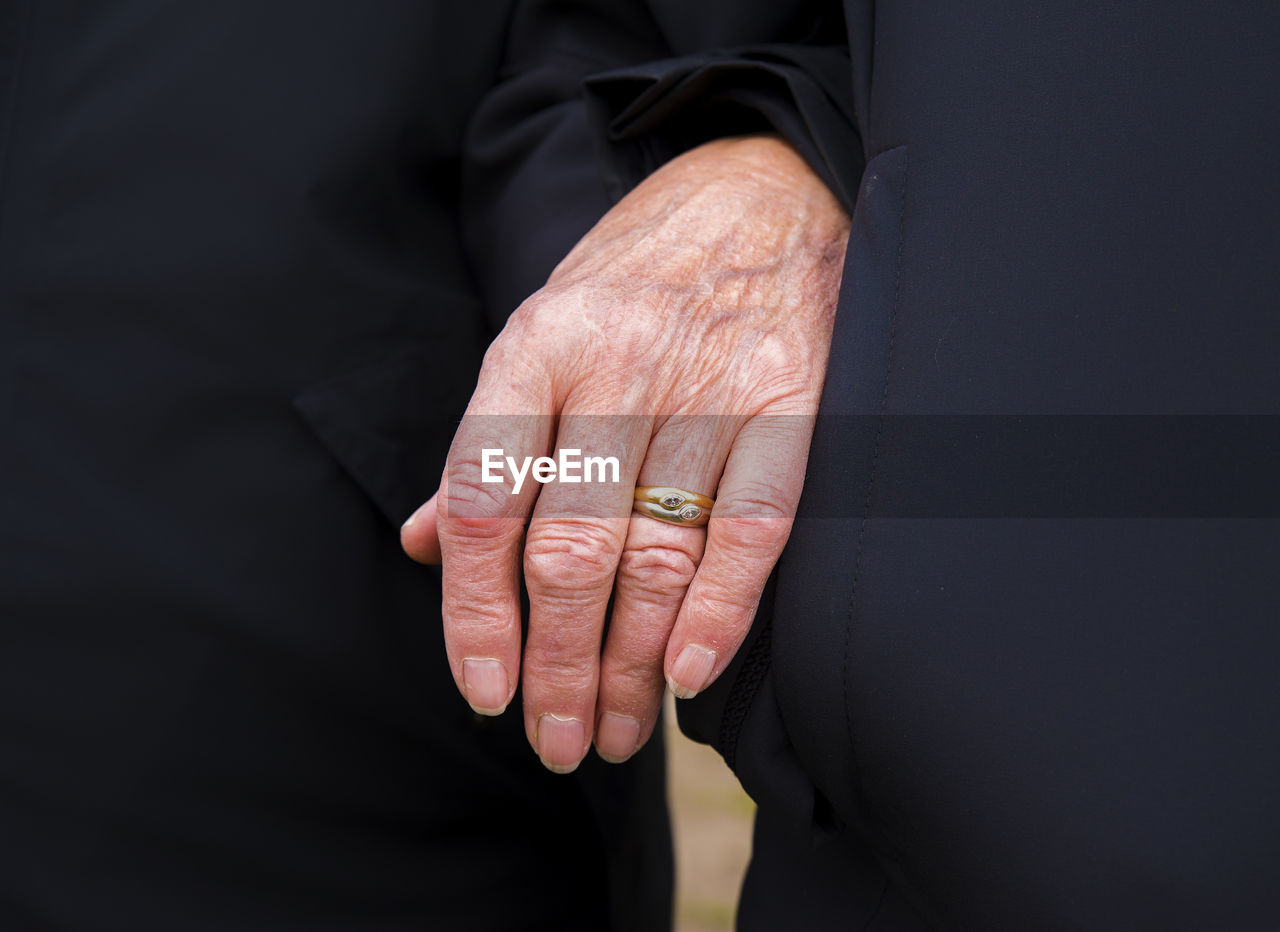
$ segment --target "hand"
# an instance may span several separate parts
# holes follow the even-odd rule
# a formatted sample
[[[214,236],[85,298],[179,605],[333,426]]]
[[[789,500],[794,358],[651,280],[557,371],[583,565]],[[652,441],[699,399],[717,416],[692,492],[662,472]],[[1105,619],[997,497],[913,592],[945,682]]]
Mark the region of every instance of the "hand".
[[[593,740],[605,760],[625,760],[649,739],[659,714],[664,680],[679,698],[699,693],[723,671],[747,633],[765,583],[790,531],[823,382],[849,218],[821,182],[785,142],[765,136],[711,142],[677,158],[646,180],[604,217],[514,315],[489,349],[438,492],[401,531],[405,551],[423,563],[443,559],[444,629],[449,663],[458,686],[476,712],[499,715],[511,700],[522,672],[526,734],[547,767],[564,773],[577,767]],[[510,468],[502,485],[482,481],[486,448],[522,460],[568,450],[618,458],[619,482],[539,484],[527,475],[517,495]],[[712,496],[717,501],[706,529],[672,525],[630,512],[636,485],[672,486]],[[523,570],[530,605],[527,639],[521,651],[520,575]],[[610,597],[614,604],[602,653],[601,644]]]

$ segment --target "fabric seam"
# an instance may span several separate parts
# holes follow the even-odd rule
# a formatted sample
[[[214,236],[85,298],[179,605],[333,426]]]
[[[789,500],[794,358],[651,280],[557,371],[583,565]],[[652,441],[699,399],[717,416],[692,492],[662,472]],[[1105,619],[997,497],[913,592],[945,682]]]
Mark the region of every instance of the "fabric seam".
[[[898,222],[898,239],[895,260],[895,275],[894,292],[890,313],[886,364],[879,407],[878,421],[869,471],[866,497],[858,534],[853,575],[846,614],[842,672],[842,687],[846,732],[851,760],[857,785],[861,790],[861,776],[855,744],[849,698],[849,670],[855,600],[858,590],[865,537],[870,511],[879,456],[891,374],[902,279],[902,263],[905,229],[905,198],[909,154],[904,150],[900,184]]]
[[[751,706],[761,686],[771,667],[771,643],[772,611],[745,657],[742,669],[732,685],[722,714],[718,749],[730,769],[736,771],[736,752],[741,731]]]

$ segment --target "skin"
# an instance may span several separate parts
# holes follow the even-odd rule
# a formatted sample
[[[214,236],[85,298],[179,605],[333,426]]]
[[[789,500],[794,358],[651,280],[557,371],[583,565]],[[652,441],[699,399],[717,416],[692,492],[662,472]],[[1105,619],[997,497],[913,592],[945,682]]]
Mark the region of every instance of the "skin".
[[[438,492],[403,527],[405,552],[419,562],[443,562],[444,632],[450,668],[463,696],[482,715],[504,712],[522,676],[525,726],[531,744],[550,770],[571,772],[594,744],[605,760],[623,761],[647,742],[657,722],[664,685],[684,699],[706,688],[727,666],[747,633],[766,581],[790,533],[826,366],[850,218],[791,147],[768,135],[709,142],[673,160],[634,189],[585,236],[540,289],[519,308],[489,349]],[[517,496],[510,486],[481,483],[481,449],[499,447],[521,459],[569,448],[620,458],[621,482],[573,485],[527,481]],[[712,496],[717,501],[707,528],[678,527],[630,512],[635,485],[673,486]],[[529,596],[528,634],[522,652],[519,589],[522,574]],[[608,637],[602,642],[611,595]]]

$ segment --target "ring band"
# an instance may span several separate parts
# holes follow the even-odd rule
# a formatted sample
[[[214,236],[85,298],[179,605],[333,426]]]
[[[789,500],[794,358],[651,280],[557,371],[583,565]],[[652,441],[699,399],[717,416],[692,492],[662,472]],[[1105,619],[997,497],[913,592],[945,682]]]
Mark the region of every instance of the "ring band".
[[[712,498],[679,488],[658,486],[640,486],[635,489],[633,507],[636,512],[663,522],[688,527],[701,527],[707,524],[714,505]]]

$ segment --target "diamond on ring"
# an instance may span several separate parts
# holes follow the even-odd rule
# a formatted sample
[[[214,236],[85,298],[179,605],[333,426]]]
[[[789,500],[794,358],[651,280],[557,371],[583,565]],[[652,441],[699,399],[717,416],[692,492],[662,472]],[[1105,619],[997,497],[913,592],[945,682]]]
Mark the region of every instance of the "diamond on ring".
[[[707,524],[715,504],[711,497],[684,489],[666,486],[638,486],[634,493],[633,509],[640,514],[664,522],[685,527],[702,527]]]

